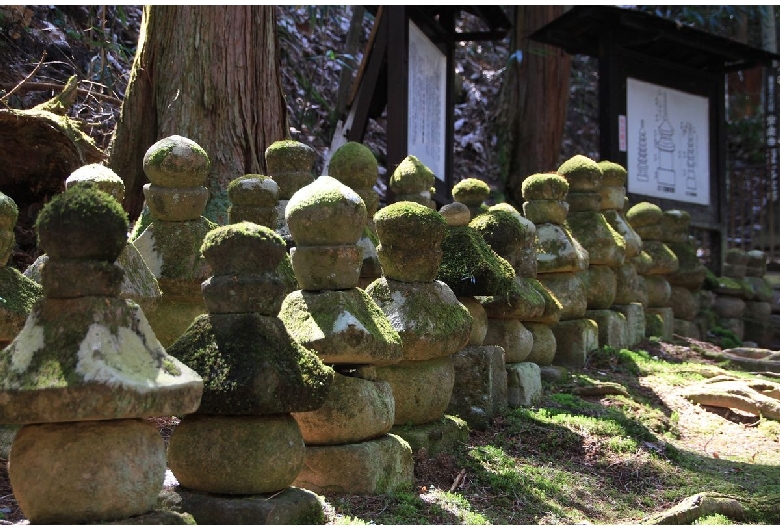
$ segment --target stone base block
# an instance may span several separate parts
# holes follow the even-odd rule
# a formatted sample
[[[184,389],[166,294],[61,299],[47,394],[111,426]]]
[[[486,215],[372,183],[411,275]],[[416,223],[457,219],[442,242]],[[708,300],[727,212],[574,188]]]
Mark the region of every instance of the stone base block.
[[[720,318],[718,322],[721,327],[731,331],[741,340],[745,340],[745,334],[744,321],[740,318]]]
[[[411,447],[406,441],[394,434],[387,434],[379,438],[360,443],[334,446],[307,447],[303,469],[293,483],[293,486],[310,490],[316,493],[370,494],[383,494],[411,485],[414,479],[414,465]]]
[[[550,365],[554,359],[556,347],[555,337],[547,324],[529,322],[524,324],[527,329],[531,332],[533,339],[533,343],[531,351],[525,362],[532,362],[540,366]]]
[[[542,396],[541,370],[539,366],[534,363],[526,362],[508,364],[506,368],[507,373],[508,403],[510,407],[528,407],[536,404],[541,400]]]
[[[280,492],[269,495],[235,496],[219,496],[197,491],[177,487],[173,490],[163,490],[157,502],[171,510],[190,514],[198,525],[282,525],[303,524],[310,525],[323,524],[325,520],[323,506],[318,495],[304,489],[289,487]]]
[[[503,348],[496,346],[468,346],[452,356],[455,372],[455,381],[450,402],[447,408],[447,413],[458,416],[468,422],[470,428],[484,431],[492,422],[492,418],[500,413],[507,405],[507,375]]]
[[[772,325],[770,316],[770,322],[760,321],[756,321],[748,319],[744,319],[744,340],[748,340],[753,341],[761,347],[770,348],[774,337],[775,329]]]
[[[701,340],[701,331],[699,326],[696,322],[679,319],[674,319],[674,333],[681,336],[699,340]]]
[[[656,336],[665,341],[669,341],[673,338],[674,328],[674,315],[673,310],[669,307],[651,307],[646,309],[646,337]]]
[[[409,444],[414,454],[423,448],[429,457],[433,457],[441,453],[453,454],[458,444],[467,442],[469,433],[469,425],[463,419],[445,414],[440,420],[421,425],[407,426],[398,426],[392,429],[391,433],[400,436]]]
[[[486,335],[483,340],[483,345],[490,345],[499,346],[504,349],[506,363],[519,362],[524,362],[532,350],[533,342],[533,335],[523,324],[520,320],[514,319],[506,319],[488,318],[488,327]]]
[[[612,306],[614,310],[619,312],[625,316],[626,320],[626,336],[627,346],[630,347],[639,343],[645,338],[646,324],[644,307],[641,303],[636,302],[632,303]]]
[[[597,322],[598,332],[599,346],[609,346],[618,350],[628,347],[628,323],[626,318],[621,312],[610,310],[587,310],[585,317]]]
[[[540,366],[541,379],[544,381],[557,382],[562,382],[568,379],[570,374],[569,370],[565,367],[559,366]]]
[[[562,321],[550,327],[555,336],[557,345],[554,364],[574,368],[580,368],[584,367],[587,356],[590,352],[598,348],[598,326],[592,319],[577,319],[573,320]]]
[[[404,425],[408,424],[419,425],[434,421],[441,417],[446,411],[451,398],[455,377],[453,355],[441,358],[423,361],[403,361],[395,365],[376,368],[376,378],[387,382],[391,385],[395,403],[395,412],[394,425]]]

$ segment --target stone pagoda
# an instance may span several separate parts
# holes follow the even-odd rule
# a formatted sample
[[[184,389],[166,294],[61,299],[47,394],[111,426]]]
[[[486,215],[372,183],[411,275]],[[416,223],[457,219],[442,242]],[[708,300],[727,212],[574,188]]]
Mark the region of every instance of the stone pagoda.
[[[120,293],[121,297],[131,299],[140,305],[146,314],[150,314],[155,308],[162,294],[157,281],[133,242],[128,241],[118,258],[116,263],[123,271],[124,275]],[[124,198],[125,186],[120,177],[111,169],[101,164],[89,164],[74,171],[65,181],[65,188],[68,189],[75,185],[90,183],[96,186],[99,190],[109,194],[121,204]],[[49,257],[43,253],[36,261],[25,270],[24,275],[36,282],[41,283],[41,269]]]
[[[285,212],[287,203],[298,190],[312,183],[315,179],[312,168],[317,156],[316,151],[311,147],[301,142],[293,140],[281,140],[272,143],[265,151],[266,170],[268,174],[278,185],[278,202],[276,208],[276,219],[275,230],[285,239],[288,249],[295,245],[286,222]]]
[[[660,207],[648,202],[642,202],[631,207],[626,213],[626,218],[643,242],[643,250],[635,259],[638,274],[643,277],[645,298],[646,336],[657,336],[665,340],[671,340],[674,332],[674,313],[669,304],[671,296],[671,286],[666,276],[677,271],[679,264],[677,257],[663,241],[663,212]]]
[[[570,229],[573,237],[589,252],[589,267],[577,273],[586,289],[587,295],[587,309],[585,317],[598,323],[599,345],[619,349],[627,346],[627,321],[623,314],[611,309],[616,296],[617,284],[616,271],[624,264],[626,243],[623,237],[613,229],[602,212],[602,190],[603,173],[601,167],[594,161],[582,155],[575,155],[560,166],[557,172],[569,182],[569,189],[566,197],[569,207],[566,224]]]
[[[752,250],[748,252],[745,280],[752,288],[754,295],[751,299],[746,301],[745,311],[743,315],[745,337],[755,342],[761,347],[768,348],[772,347],[775,330],[771,322],[772,306],[774,295],[772,288],[765,278],[767,267],[767,255],[761,250]]]
[[[366,293],[376,302],[400,336],[404,348],[401,362],[388,366],[377,367],[377,376],[391,385],[395,402],[394,432],[407,440],[415,452],[424,446],[430,455],[435,454],[445,432],[456,435],[461,432],[458,424],[445,417],[452,393],[455,377],[452,355],[463,348],[471,336],[472,316],[446,284],[436,279],[442,256],[442,243],[447,231],[447,223],[442,215],[432,209],[415,202],[400,201],[383,208],[374,217],[380,243],[377,250],[384,276],[367,286]]]
[[[127,519],[153,511],[167,469],[164,442],[155,425],[144,418],[188,414],[198,409],[204,384],[198,374],[165,352],[137,303],[119,297],[123,273],[115,262],[127,242],[128,219],[121,206],[110,196],[90,186],[76,186],[53,198],[41,211],[36,222],[40,247],[50,256],[41,273],[45,298],[35,304],[24,328],[0,356],[0,423],[23,424],[12,444],[9,461],[9,475],[15,498],[32,524],[68,524],[115,521],[133,522]]]
[[[645,337],[645,320],[644,307],[641,302],[645,297],[643,280],[641,283],[636,269],[635,258],[642,252],[642,240],[625,218],[627,173],[624,167],[611,161],[602,161],[597,164],[602,171],[603,177],[599,191],[601,198],[601,212],[609,224],[624,240],[625,252],[623,264],[613,269],[615,274],[616,286],[612,310],[620,312],[626,318],[626,345],[631,346],[641,342]]]
[[[294,413],[307,447],[304,466],[293,485],[317,492],[368,494],[388,492],[412,483],[413,465],[411,448],[402,438],[389,433],[395,413],[395,402],[390,384],[377,376],[378,367],[399,362],[403,353],[400,336],[377,305],[358,285],[363,261],[362,250],[357,243],[364,231],[366,212],[365,202],[353,190],[330,176],[321,176],[312,183],[295,192],[286,205],[285,219],[296,245],[291,250],[292,264],[300,289],[287,295],[278,314],[292,337],[317,353],[321,361],[335,369],[334,380],[323,406],[312,412]]]
[[[436,210],[436,205],[432,198],[436,177],[429,168],[413,155],[408,155],[396,168],[389,181],[389,187],[393,195],[394,202],[401,202],[406,201],[418,203]]]
[[[700,291],[705,279],[706,269],[697,255],[697,248],[690,234],[690,216],[688,212],[681,210],[666,210],[662,219],[663,232],[662,240],[678,258],[678,266],[677,270],[666,275],[671,291],[669,303],[674,315],[674,333],[682,336],[700,340],[706,337],[706,330],[701,330],[696,320],[701,308],[700,298]]]
[[[270,228],[246,221],[215,228],[204,239],[202,251],[214,274],[202,286],[208,313],[197,317],[189,328],[168,350],[203,375],[205,387],[201,404],[196,413],[183,418],[171,435],[168,452],[169,467],[180,484],[181,508],[194,516],[198,524],[294,524],[318,522],[323,519],[322,508],[312,492],[290,487],[303,467],[305,451],[301,430],[291,413],[318,409],[324,402],[333,378],[333,370],[323,365],[314,352],[302,346],[292,338],[277,315],[288,290],[276,272],[287,250],[284,240]]]
[[[375,225],[373,219],[379,207],[379,197],[373,187],[376,182],[378,173],[378,165],[375,157],[368,147],[356,142],[348,142],[335,151],[330,161],[328,170],[331,176],[343,184],[351,188],[363,199],[367,209],[366,223],[358,244],[363,249],[363,262],[361,270],[359,286],[364,288],[374,280],[381,277],[382,273],[377,254],[376,246],[378,242]]]
[[[551,312],[545,323],[549,322],[556,341],[556,353],[552,364],[574,368],[583,368],[588,354],[598,347],[598,326],[592,319],[584,318],[587,307],[587,290],[578,273],[587,269],[589,265],[589,252],[574,238],[566,223],[569,205],[566,200],[570,184],[563,176],[553,173],[541,173],[526,177],[522,186],[524,216],[536,224],[537,278],[560,304],[546,307]],[[560,312],[555,311],[559,306]]]
[[[211,163],[205,151],[192,140],[174,135],[158,141],[147,150],[143,160],[144,171],[150,182],[142,187],[152,221],[133,242],[156,279],[163,294],[157,305],[147,316],[161,343],[166,347],[172,344],[187,328],[195,317],[206,312],[199,285],[212,274],[200,250],[204,238],[208,232],[218,226],[201,215],[209,198],[209,190],[205,185]]]

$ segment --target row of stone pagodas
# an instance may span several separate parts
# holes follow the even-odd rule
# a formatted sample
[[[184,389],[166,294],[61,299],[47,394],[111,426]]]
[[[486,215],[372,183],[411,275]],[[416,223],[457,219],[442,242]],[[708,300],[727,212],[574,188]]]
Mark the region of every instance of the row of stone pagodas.
[[[762,348],[772,348],[775,330],[772,324],[772,303],[774,299],[774,293],[771,286],[765,277],[767,270],[767,258],[765,252],[758,250],[750,250],[748,254],[748,260],[746,268],[745,280],[752,288],[754,296],[746,302],[746,308],[743,316],[745,336]]]
[[[151,315],[160,299],[162,294],[157,279],[151,271],[133,242],[128,241],[116,261],[116,265],[122,269],[124,275],[120,290],[121,297],[130,299],[139,304],[146,315]],[[111,169],[101,164],[89,164],[74,171],[65,181],[66,190],[77,184],[91,183],[99,190],[111,195],[115,200],[121,204],[124,198],[125,186],[120,177]],[[42,254],[25,270],[24,275],[37,283],[42,283],[42,271],[48,258],[48,254]]]
[[[766,273],[766,255],[760,251],[747,252],[738,248],[731,248],[726,252],[723,276],[717,279],[717,285],[712,289],[716,296],[712,308],[717,316],[717,325],[732,332],[740,340],[749,340],[763,346],[770,345],[772,340],[771,321],[772,302],[774,295],[764,277]]]
[[[166,470],[165,444],[155,425],[144,418],[189,414],[199,407],[204,382],[195,372],[164,351],[138,303],[119,297],[124,272],[115,263],[127,242],[128,219],[116,199],[92,186],[75,185],[51,200],[41,211],[36,222],[39,244],[49,257],[42,269],[44,298],[34,305],[24,327],[0,357],[0,423],[23,424],[12,444],[9,460],[9,476],[15,497],[26,517],[34,524],[109,522],[169,524],[182,521],[183,515],[169,512],[153,514]]]
[[[278,313],[290,335],[304,346],[316,352],[322,362],[335,368],[334,380],[324,404],[317,410],[293,414],[301,429],[306,447],[304,465],[293,485],[313,491],[362,494],[385,493],[412,482],[413,476],[412,450],[406,441],[390,432],[398,409],[391,385],[378,374],[380,369],[399,362],[403,355],[401,337],[370,296],[358,286],[363,261],[361,248],[357,243],[365,228],[366,208],[362,199],[351,189],[330,176],[322,176],[295,192],[286,205],[285,219],[295,245],[290,249],[293,268],[300,288],[286,296]]]
[[[626,191],[627,171],[620,165],[610,161],[602,161],[597,164],[602,171],[603,177],[599,193],[601,197],[601,212],[614,231],[622,237],[625,250],[623,263],[614,269],[616,284],[614,300],[611,309],[625,316],[625,336],[621,337],[618,333],[607,334],[606,340],[610,335],[616,339],[613,343],[608,340],[599,341],[604,344],[617,348],[635,345],[645,339],[645,319],[644,308],[641,301],[645,296],[640,291],[640,282],[634,261],[642,250],[642,240],[625,219]]]
[[[557,321],[548,321],[556,341],[556,352],[553,364],[574,368],[582,368],[589,353],[598,348],[598,326],[592,319],[584,318],[587,307],[587,290],[578,274],[589,267],[589,252],[574,238],[566,223],[569,205],[566,199],[569,189],[569,182],[562,176],[555,173],[541,173],[527,177],[522,183],[523,206],[524,216],[536,225],[537,278],[559,303],[561,307]]]
[[[401,162],[392,174],[389,185],[397,201],[375,213],[371,224],[377,244],[376,251],[382,275],[367,286],[366,291],[382,310],[400,336],[403,347],[402,360],[397,364],[377,368],[377,376],[391,385],[395,401],[395,416],[391,432],[407,441],[415,453],[423,449],[431,456],[450,449],[458,442],[465,442],[468,435],[467,425],[461,420],[445,415],[453,392],[455,372],[453,354],[465,346],[472,328],[472,317],[445,282],[437,280],[447,223],[430,199],[430,190],[435,178],[432,172],[415,157],[410,155]],[[365,146],[347,144],[334,153],[329,169],[332,174],[346,181],[343,175],[348,167],[365,167],[365,183],[371,173],[376,178],[377,170],[374,157]],[[422,185],[428,192],[414,193]],[[348,156],[354,157],[355,161],[347,165]],[[363,271],[361,282],[368,278]]]
[[[201,250],[213,273],[201,286],[208,313],[197,317],[183,335],[168,350],[203,376],[205,386],[201,404],[196,413],[184,417],[171,435],[168,452],[169,466],[180,485],[176,490],[180,497],[181,509],[193,515],[198,524],[289,524],[316,523],[323,519],[322,508],[314,493],[291,486],[303,468],[306,451],[302,432],[293,414],[317,409],[326,401],[334,375],[332,369],[322,364],[315,352],[301,345],[290,335],[277,315],[290,288],[278,275],[279,265],[287,254],[285,240],[270,228],[244,221],[217,228],[206,234]]]
[[[577,155],[564,162],[556,171],[569,182],[569,190],[566,197],[569,207],[566,223],[572,235],[587,250],[589,259],[587,268],[576,272],[586,290],[587,308],[583,315],[598,325],[598,344],[602,346],[608,345],[618,349],[627,346],[627,321],[623,314],[611,309],[615,301],[617,289],[617,272],[624,263],[626,250],[625,239],[607,222],[603,209],[614,209],[615,204],[603,200],[602,190],[603,184],[603,171],[596,162],[582,155]]]
[[[479,179],[469,178],[458,183],[453,189],[453,197],[467,206],[474,218],[469,223],[480,235],[497,255],[506,260],[514,271],[513,283],[508,291],[477,297],[488,318],[488,330],[483,343],[500,346],[505,350],[507,386],[506,403],[510,406],[531,406],[541,397],[541,366],[550,365],[555,355],[556,345],[555,337],[545,321],[557,320],[552,316],[560,313],[560,306],[536,278],[537,264],[535,243],[536,235],[536,226],[506,202],[489,207],[484,204],[489,194],[489,186]]]
[[[659,206],[648,202],[640,202],[627,210],[626,218],[643,242],[642,252],[635,258],[637,269],[646,298],[642,300],[645,310],[647,336],[656,336],[666,340],[671,340],[674,333],[674,313],[669,304],[671,296],[671,287],[666,276],[677,271],[679,264],[677,257],[663,241],[664,223],[664,213]]]
[[[673,332],[678,335],[699,340],[706,336],[707,326],[703,327],[699,317],[701,310],[701,289],[706,276],[706,269],[697,255],[697,247],[690,233],[690,213],[680,210],[668,210],[663,213],[662,224],[662,240],[678,259],[678,268],[674,271],[665,275],[670,285],[669,305],[672,309],[674,317]]]

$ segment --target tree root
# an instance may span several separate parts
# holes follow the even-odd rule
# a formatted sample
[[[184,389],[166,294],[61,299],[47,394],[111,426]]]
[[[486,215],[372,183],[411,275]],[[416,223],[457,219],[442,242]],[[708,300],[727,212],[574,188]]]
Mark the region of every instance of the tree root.
[[[670,524],[683,525],[690,524],[702,517],[715,514],[720,514],[734,521],[742,521],[745,515],[745,510],[740,501],[735,498],[715,492],[703,492],[688,497],[673,507],[659,514],[649,516],[642,520],[641,524],[664,525]]]
[[[585,386],[579,386],[573,389],[572,388],[572,393],[580,396],[596,396],[613,395],[620,394],[618,395],[628,396],[629,394],[624,386],[613,382],[600,382]]]
[[[682,397],[701,405],[706,405],[724,408],[733,408],[774,420],[780,420],[780,384],[775,382],[755,379],[751,380],[738,379],[727,376],[719,376],[709,379],[701,384],[686,388],[681,393]]]

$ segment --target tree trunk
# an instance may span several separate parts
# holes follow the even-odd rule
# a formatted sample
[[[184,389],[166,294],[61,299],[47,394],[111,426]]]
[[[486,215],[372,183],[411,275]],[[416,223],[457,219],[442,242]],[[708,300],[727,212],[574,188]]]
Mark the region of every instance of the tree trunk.
[[[531,41],[527,37],[536,30],[564,13],[567,8],[563,6],[546,5],[536,6],[517,5],[516,9],[515,22],[510,48],[516,51],[509,65],[501,96],[502,119],[499,123],[499,135],[501,139],[502,173],[506,183],[505,189],[507,201],[519,207],[523,202],[521,188],[524,179],[535,173],[555,170],[560,163],[561,143],[565,125],[569,90],[571,58],[561,49]]]
[[[205,215],[219,224],[226,224],[228,203],[225,188],[230,181],[245,174],[265,172],[264,151],[271,143],[288,137],[287,117],[281,80],[274,6],[269,5],[203,6],[144,6],[139,43],[119,121],[109,148],[109,164],[123,179],[126,185],[125,208],[133,220],[140,213],[143,203],[142,187],[148,181],[143,173],[142,160],[147,149],[158,140],[171,135],[185,136],[205,149],[212,161],[209,183],[211,197]]]

